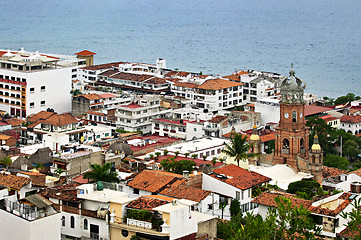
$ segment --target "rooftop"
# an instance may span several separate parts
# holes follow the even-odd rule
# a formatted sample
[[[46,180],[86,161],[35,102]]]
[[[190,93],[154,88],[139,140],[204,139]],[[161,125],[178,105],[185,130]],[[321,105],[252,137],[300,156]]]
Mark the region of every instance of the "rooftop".
[[[305,105],[304,112],[305,117],[310,116],[322,113],[333,109],[334,108],[328,107],[319,106],[313,105]]]
[[[18,190],[19,190],[23,187],[31,182],[31,179],[26,177],[17,176],[9,174],[2,173],[1,175],[0,173],[0,186],[11,188]]]
[[[83,51],[76,53],[75,54],[75,55],[82,56],[92,56],[97,54],[95,53],[87,50],[83,50]]]
[[[135,200],[130,202],[127,206],[127,208],[130,208],[144,210],[154,210],[152,209],[163,205],[168,203],[169,201],[162,200],[155,198],[147,196],[148,197],[142,196]]]
[[[298,207],[301,205],[306,208],[310,207],[312,203],[312,201],[299,198],[292,194],[277,191],[274,191],[270,192],[264,192],[253,200],[251,201],[255,203],[262,205],[273,207],[277,207],[277,204],[275,200],[276,197],[284,197],[288,199],[290,199],[292,206],[293,207],[297,206]]]
[[[204,83],[197,87],[198,89],[213,90],[219,90],[243,85],[243,83],[239,83],[227,80],[221,79],[212,79],[204,82]]]
[[[345,115],[341,117],[340,121],[342,122],[353,123],[357,123],[361,122],[361,115]]]
[[[271,181],[271,178],[269,178],[256,172],[249,171],[233,164],[229,164],[221,167],[217,169],[214,169],[212,174],[209,176],[211,176],[219,180],[238,188],[244,190],[251,188],[264,183]]]

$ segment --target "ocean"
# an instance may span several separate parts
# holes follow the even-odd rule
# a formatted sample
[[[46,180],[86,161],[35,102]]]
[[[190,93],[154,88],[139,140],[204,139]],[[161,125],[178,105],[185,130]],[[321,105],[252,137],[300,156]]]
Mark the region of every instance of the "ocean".
[[[287,76],[291,63],[294,63],[296,74],[307,82],[307,92],[324,96],[334,97],[351,92],[361,96],[361,0],[255,0],[251,1],[241,0],[185,0],[181,1],[147,0],[36,0],[29,1],[18,0],[1,0],[0,5],[2,20],[0,27],[0,49],[19,49],[23,46],[26,50],[70,55],[85,49],[96,52],[95,63],[102,63],[114,61],[134,61],[154,64],[157,58],[167,59],[167,67],[209,74],[229,75],[236,70],[251,69],[276,72]]]

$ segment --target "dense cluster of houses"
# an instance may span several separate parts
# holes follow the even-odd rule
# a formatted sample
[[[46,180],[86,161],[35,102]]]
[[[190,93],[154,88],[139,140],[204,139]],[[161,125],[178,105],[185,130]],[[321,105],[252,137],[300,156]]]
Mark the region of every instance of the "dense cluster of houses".
[[[23,49],[19,51],[0,51],[0,135],[1,145],[0,157],[2,169],[0,176],[0,222],[6,231],[2,236],[7,239],[130,239],[134,236],[144,239],[217,239],[217,218],[230,220],[230,202],[235,199],[239,201],[241,213],[251,212],[265,217],[268,209],[277,207],[273,197],[286,196],[295,205],[302,205],[310,210],[316,223],[322,227],[322,236],[328,238],[344,237],[347,220],[342,213],[350,212],[361,191],[361,171],[348,172],[323,166],[322,148],[316,140],[311,147],[308,143],[308,130],[305,126],[305,117],[316,116],[322,118],[332,127],[342,129],[357,136],[361,136],[361,100],[334,107],[319,106],[317,96],[304,93],[303,81],[291,70],[288,77],[269,72],[246,70],[223,76],[172,70],[167,68],[165,59],[158,59],[156,64],[121,62],[93,65],[94,53],[86,50],[71,56],[27,52]],[[326,189],[343,191],[338,194],[314,201],[300,199],[284,192],[290,183],[305,178],[314,178]],[[251,151],[258,156],[240,161],[238,167],[235,158],[221,152],[237,132],[253,144]],[[118,178],[119,183],[95,182],[83,177],[94,164],[103,165],[108,162]],[[195,165],[192,171],[166,172],[162,164],[163,160],[181,161],[186,160],[194,161]],[[256,198],[253,191],[269,184],[278,185],[280,191],[266,191]],[[271,142],[275,142],[275,148],[270,150]]]

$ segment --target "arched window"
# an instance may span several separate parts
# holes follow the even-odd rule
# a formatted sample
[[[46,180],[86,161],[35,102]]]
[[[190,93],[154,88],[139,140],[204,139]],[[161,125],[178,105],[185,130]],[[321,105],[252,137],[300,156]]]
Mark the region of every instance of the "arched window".
[[[294,111],[292,113],[292,122],[296,122],[297,120],[297,113],[298,112]]]
[[[300,143],[300,148],[303,149],[304,149],[304,140],[305,139],[301,138]]]
[[[283,144],[282,148],[285,149],[289,149],[289,141],[286,137],[284,140],[283,138]]]
[[[314,155],[312,155],[312,164],[315,164],[316,160]]]
[[[65,216],[62,216],[61,220],[62,222],[62,226],[65,227]]]
[[[84,219],[84,230],[88,230],[88,220],[86,219]]]
[[[70,226],[71,228],[75,228],[75,220],[74,216],[71,216],[70,219]]]

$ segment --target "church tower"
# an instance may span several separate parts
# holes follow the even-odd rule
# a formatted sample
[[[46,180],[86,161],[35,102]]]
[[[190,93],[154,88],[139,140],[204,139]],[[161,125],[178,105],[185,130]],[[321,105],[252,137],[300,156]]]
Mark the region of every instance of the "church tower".
[[[252,134],[249,139],[250,144],[252,144],[252,148],[250,149],[251,153],[260,154],[261,154],[261,144],[260,137],[258,134],[256,125],[254,125]],[[259,156],[255,156],[257,157],[249,158],[249,164],[254,165],[259,165]]]
[[[310,157],[309,163],[310,167],[311,174],[314,175],[316,181],[320,183],[322,186],[323,175],[322,177],[323,159],[323,153],[321,147],[319,143],[318,135],[316,134],[314,137],[314,142],[311,148]]]
[[[292,68],[289,73],[289,76],[282,81],[280,86],[281,90],[280,113],[280,119],[279,126],[275,128],[275,134],[276,138],[275,143],[275,153],[273,161],[273,164],[287,164],[297,171],[310,172],[309,167],[309,154],[308,150],[309,146],[309,128],[305,126],[304,111],[304,105],[305,105],[303,97],[306,85],[303,80],[295,76],[295,72],[292,65]]]

